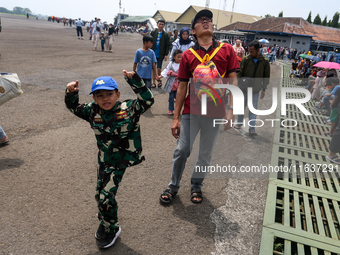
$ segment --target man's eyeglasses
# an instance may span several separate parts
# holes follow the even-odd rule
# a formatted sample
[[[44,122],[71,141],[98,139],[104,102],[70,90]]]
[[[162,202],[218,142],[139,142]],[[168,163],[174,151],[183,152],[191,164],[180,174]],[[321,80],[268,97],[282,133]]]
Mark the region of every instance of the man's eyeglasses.
[[[208,18],[207,18],[200,18],[195,21],[198,23],[203,23],[205,20],[207,23],[212,22],[212,19]]]

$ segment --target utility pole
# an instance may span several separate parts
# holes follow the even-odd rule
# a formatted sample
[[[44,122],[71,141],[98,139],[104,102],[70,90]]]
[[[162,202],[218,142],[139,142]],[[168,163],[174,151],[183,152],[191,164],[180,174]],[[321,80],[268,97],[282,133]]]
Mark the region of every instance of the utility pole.
[[[206,0],[205,8],[208,9],[209,9],[210,1],[211,0]]]
[[[121,8],[122,10],[121,0],[119,2],[119,10],[117,22],[117,25],[120,25],[121,19]]]
[[[231,15],[230,24],[232,24],[233,14],[235,2],[235,0],[233,0],[232,12]]]
[[[224,0],[223,10],[226,11],[227,1],[228,0]]]

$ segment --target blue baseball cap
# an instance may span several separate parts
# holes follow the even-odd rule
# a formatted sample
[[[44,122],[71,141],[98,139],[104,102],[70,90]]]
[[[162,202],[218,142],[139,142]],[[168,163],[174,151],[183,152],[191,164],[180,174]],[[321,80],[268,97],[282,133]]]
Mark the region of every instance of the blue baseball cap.
[[[92,84],[92,90],[90,94],[91,95],[94,91],[99,90],[112,90],[116,89],[119,90],[117,82],[112,78],[109,76],[103,76],[94,80]]]

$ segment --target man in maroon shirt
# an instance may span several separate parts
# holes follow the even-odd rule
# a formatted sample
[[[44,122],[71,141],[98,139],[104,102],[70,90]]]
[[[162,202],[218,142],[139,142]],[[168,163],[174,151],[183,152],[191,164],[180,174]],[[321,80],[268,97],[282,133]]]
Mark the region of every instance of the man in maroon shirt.
[[[231,120],[233,120],[233,103],[231,97],[230,107],[227,113],[225,111],[225,103],[222,103],[220,107],[216,107],[213,101],[207,101],[207,116],[201,115],[201,101],[195,93],[195,85],[191,83],[188,85],[189,79],[192,78],[192,73],[197,66],[201,63],[195,55],[189,50],[183,52],[178,73],[178,78],[180,82],[178,87],[173,122],[171,128],[173,136],[177,139],[177,147],[174,151],[171,180],[167,189],[161,194],[160,199],[163,203],[170,203],[178,191],[181,178],[188,157],[189,157],[196,136],[200,131],[200,148],[198,160],[195,167],[202,167],[209,166],[214,146],[218,135],[219,127],[213,123],[214,119],[220,118],[225,118],[228,122],[224,128],[229,130]],[[196,44],[192,47],[202,59],[207,53],[211,56],[216,49],[221,45],[212,38],[213,32],[213,28],[212,19],[213,15],[211,11],[204,9],[197,13],[192,22],[192,33],[197,39]],[[237,86],[237,77],[236,72],[239,71],[239,64],[235,53],[231,45],[227,44],[223,44],[216,54],[211,60],[214,62],[219,73],[229,78],[229,83]],[[191,201],[194,203],[201,203],[203,199],[201,188],[206,173],[196,173],[194,172],[191,179]],[[184,108],[182,118],[180,124],[179,117],[184,104]],[[186,96],[189,88],[189,92],[186,98]]]

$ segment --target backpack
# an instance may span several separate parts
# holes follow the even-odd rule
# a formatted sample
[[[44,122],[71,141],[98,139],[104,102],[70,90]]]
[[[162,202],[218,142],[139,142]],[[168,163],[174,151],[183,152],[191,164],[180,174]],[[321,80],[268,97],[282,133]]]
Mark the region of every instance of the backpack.
[[[193,48],[189,49],[193,54],[201,63],[194,69],[193,73],[193,80],[195,88],[195,93],[201,101],[202,99],[202,95],[207,95],[207,101],[214,101],[217,106],[216,99],[218,99],[222,106],[222,102],[221,98],[225,95],[225,89],[215,88],[215,84],[223,84],[222,78],[224,77],[226,72],[221,76],[218,71],[215,64],[212,60],[216,53],[220,50],[224,43],[221,43],[210,56],[207,53],[202,59]]]

